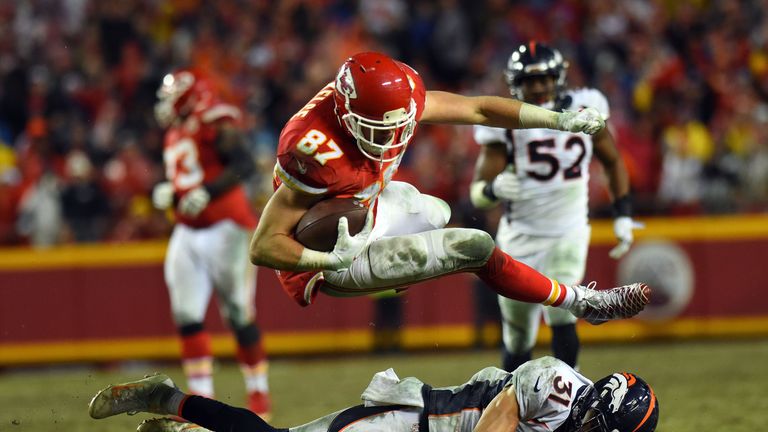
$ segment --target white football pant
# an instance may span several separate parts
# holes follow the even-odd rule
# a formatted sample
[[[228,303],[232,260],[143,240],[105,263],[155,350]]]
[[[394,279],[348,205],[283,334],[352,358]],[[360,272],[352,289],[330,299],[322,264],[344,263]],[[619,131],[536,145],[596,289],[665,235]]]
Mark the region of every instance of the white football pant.
[[[323,292],[335,296],[355,296],[400,287],[466,269],[481,267],[490,256],[495,245],[490,235],[481,230],[458,228],[443,228],[450,220],[450,207],[441,199],[421,193],[413,186],[407,183],[392,181],[382,192],[378,199],[377,215],[368,245],[347,269],[324,272]]]
[[[574,230],[562,237],[545,237],[516,233],[509,229],[507,224],[502,222],[499,226],[497,241],[500,249],[519,261],[552,278],[565,285],[573,285],[580,284],[584,278],[591,228],[587,226]],[[538,333],[542,312],[547,325],[554,326],[576,323],[577,318],[566,309],[516,301],[499,295],[498,300],[502,316],[502,332],[504,345],[507,351],[514,354],[525,352],[533,348]]]
[[[252,322],[254,316],[255,284],[256,267],[250,264],[248,253],[249,238],[251,233],[230,220],[224,220],[206,228],[196,229],[180,224],[175,225],[168,247],[164,268],[165,279],[169,292],[174,322],[178,326],[203,322],[213,290],[216,290],[222,317],[238,328]]]

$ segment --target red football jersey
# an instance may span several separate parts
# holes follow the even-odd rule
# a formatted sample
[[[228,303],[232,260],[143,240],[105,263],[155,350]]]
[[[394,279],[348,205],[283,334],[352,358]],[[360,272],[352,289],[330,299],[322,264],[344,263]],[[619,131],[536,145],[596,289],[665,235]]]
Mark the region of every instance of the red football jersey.
[[[224,121],[236,121],[240,115],[239,110],[232,105],[217,103],[205,109],[196,112],[187,117],[183,122],[168,129],[165,136],[163,156],[167,179],[173,183],[176,202],[190,190],[216,178],[225,168],[217,153],[216,146],[216,123]],[[238,185],[211,200],[207,207],[196,217],[185,216],[176,210],[175,214],[178,222],[196,228],[207,227],[225,219],[230,219],[245,228],[251,229],[255,228],[257,219],[242,185]]]
[[[344,128],[335,112],[335,104],[333,96],[334,82],[325,87],[305,106],[289,120],[281,132],[277,153],[277,162],[274,169],[274,189],[284,183],[287,187],[305,193],[330,197],[353,197],[368,206],[375,202],[382,189],[387,185],[396,172],[400,162],[400,158],[384,163],[370,159],[361,153],[354,138]],[[323,276],[319,271],[296,272],[278,271],[278,278],[287,294],[303,306],[310,304],[316,295]],[[403,64],[413,83],[413,99],[417,108],[416,121],[420,119],[424,109],[426,93],[422,80],[414,70]],[[391,151],[404,152],[407,145]],[[388,157],[396,154],[387,153]]]

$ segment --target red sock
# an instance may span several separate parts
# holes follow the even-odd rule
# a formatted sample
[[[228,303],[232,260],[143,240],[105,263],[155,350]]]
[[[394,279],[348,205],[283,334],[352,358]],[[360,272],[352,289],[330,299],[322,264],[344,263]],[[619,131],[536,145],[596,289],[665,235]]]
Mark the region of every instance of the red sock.
[[[260,339],[259,341],[248,346],[244,346],[238,345],[237,347],[236,358],[240,364],[251,366],[254,366],[267,358],[266,353],[263,347],[263,343]]]
[[[548,278],[532,268],[514,259],[499,249],[495,248],[490,257],[483,267],[476,272],[477,276],[499,294],[505,297],[526,302],[557,306],[563,302],[568,288],[552,279]]]
[[[212,357],[211,339],[209,333],[205,331],[201,331],[190,335],[181,336],[181,351],[182,359],[192,359],[204,357]]]
[[[187,379],[187,385],[190,393],[209,397],[214,397],[213,374],[213,360],[210,334],[205,331],[201,331],[193,334],[181,336],[182,368]]]

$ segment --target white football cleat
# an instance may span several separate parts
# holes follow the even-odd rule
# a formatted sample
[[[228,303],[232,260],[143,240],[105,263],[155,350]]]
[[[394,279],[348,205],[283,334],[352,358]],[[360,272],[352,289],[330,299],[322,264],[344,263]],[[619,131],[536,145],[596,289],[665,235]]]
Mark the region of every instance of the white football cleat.
[[[89,415],[95,419],[101,419],[123,413],[131,415],[141,412],[146,412],[160,414],[170,414],[165,409],[164,404],[176,389],[172,380],[167,375],[157,374],[143,379],[115,385],[110,385],[98,392],[89,403]]]
[[[171,418],[154,418],[145,420],[137,427],[137,432],[211,432],[211,431],[196,424],[182,421],[177,421]]]
[[[569,310],[576,316],[583,319],[592,324],[597,325],[612,320],[629,318],[639,313],[649,303],[651,291],[649,287],[643,283],[636,283],[606,290],[595,290],[596,283],[592,282],[586,286],[569,286],[575,291],[577,298]]]

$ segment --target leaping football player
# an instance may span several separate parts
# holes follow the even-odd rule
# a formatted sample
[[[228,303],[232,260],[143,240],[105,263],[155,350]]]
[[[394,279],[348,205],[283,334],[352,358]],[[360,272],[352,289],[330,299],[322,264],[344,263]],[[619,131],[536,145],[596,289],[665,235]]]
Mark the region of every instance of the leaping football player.
[[[640,312],[649,301],[650,289],[641,283],[605,290],[562,284],[515,260],[495,246],[490,234],[476,229],[444,228],[450,218],[450,209],[444,201],[421,193],[409,183],[391,181],[416,130],[418,122],[453,124],[477,124],[511,129],[524,128],[545,128],[593,134],[602,130],[606,123],[593,107],[578,111],[556,112],[508,98],[492,96],[467,97],[447,92],[426,90],[418,73],[407,65],[380,53],[364,52],[353,56],[343,63],[336,77],[287,122],[280,136],[274,173],[274,193],[267,203],[249,247],[252,263],[280,270],[278,276],[285,291],[299,304],[305,306],[314,302],[319,291],[334,296],[354,296],[400,288],[422,281],[458,272],[473,272],[500,295],[522,301],[559,307],[596,324],[613,319],[628,318]],[[356,235],[350,235],[346,218],[339,219],[336,245],[331,252],[312,251],[296,241],[292,235],[297,222],[316,202],[331,197],[353,197],[369,207],[370,213],[364,229]]]

